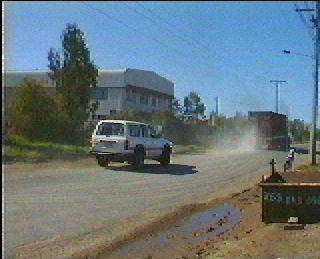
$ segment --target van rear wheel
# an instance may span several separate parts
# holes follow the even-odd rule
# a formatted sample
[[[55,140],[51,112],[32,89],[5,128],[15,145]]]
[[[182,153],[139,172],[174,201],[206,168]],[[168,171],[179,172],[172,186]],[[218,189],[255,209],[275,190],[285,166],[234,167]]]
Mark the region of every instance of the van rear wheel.
[[[107,167],[109,163],[109,160],[107,158],[103,157],[97,157],[97,161],[100,166],[103,167]]]
[[[171,160],[171,154],[170,147],[166,146],[165,146],[161,156],[160,163],[162,165],[166,165],[170,164]]]
[[[144,165],[144,161],[145,157],[144,152],[142,149],[138,149],[136,153],[135,153],[133,166],[134,164],[135,167],[139,169],[140,168]]]

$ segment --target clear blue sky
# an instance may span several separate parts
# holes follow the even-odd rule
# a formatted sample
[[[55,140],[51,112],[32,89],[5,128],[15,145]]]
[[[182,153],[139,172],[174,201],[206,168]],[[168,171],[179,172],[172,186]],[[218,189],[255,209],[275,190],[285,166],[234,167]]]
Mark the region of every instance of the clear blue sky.
[[[8,18],[5,22],[8,30],[8,37],[5,43],[9,49],[6,55],[6,68],[13,70],[47,69],[47,55],[50,47],[61,48],[60,36],[67,23],[77,23],[86,36],[92,59],[98,67],[108,69],[133,68],[153,71],[167,78],[175,83],[175,96],[183,102],[183,98],[191,91],[197,91],[207,106],[207,111],[211,111],[215,106],[215,97],[220,96],[221,112],[230,117],[237,111],[246,113],[250,110],[268,110],[275,111],[275,86],[268,81],[276,79],[289,81],[281,89],[281,108],[283,113],[289,112],[289,119],[298,118],[311,123],[313,86],[312,71],[313,60],[304,56],[286,55],[280,52],[285,49],[313,56],[313,43],[307,29],[295,11],[294,2],[11,2],[9,5]],[[305,8],[305,2],[296,2],[300,8]],[[315,2],[307,2],[313,8]]]

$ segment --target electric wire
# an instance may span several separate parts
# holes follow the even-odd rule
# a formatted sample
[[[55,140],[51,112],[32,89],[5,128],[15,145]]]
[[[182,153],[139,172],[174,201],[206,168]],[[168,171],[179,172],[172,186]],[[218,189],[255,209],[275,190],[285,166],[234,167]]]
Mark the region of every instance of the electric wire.
[[[298,14],[300,19],[307,29],[308,34],[309,34],[312,39],[314,38],[312,27],[309,25],[308,24],[306,20],[304,15],[301,13],[303,12],[297,11]],[[300,9],[296,3],[294,3],[295,10]]]
[[[112,20],[124,26],[129,29],[134,31],[140,34],[144,34],[145,37],[150,39],[156,42],[163,47],[168,50],[175,53],[176,54],[180,54],[185,60],[188,59],[188,62],[184,62],[183,64],[189,66],[192,70],[196,69],[190,65],[189,61],[191,58],[194,63],[194,59],[189,55],[186,55],[186,53],[184,53],[177,49],[169,46],[165,44],[159,40],[153,37],[148,34],[143,33],[139,30],[134,27],[130,26],[124,22],[109,14],[84,2],[78,2],[81,4],[89,8],[94,11],[98,12],[103,15]],[[213,67],[205,61],[200,62],[207,67]],[[196,66],[196,68],[203,72],[199,66]],[[172,56],[168,54],[167,58],[172,58]]]
[[[117,17],[112,16],[105,12],[88,4],[84,2],[78,2],[83,5],[84,5],[89,8],[95,11],[100,13],[108,18],[117,22],[131,30],[132,30],[140,34],[141,34],[141,31],[133,27],[128,25],[119,19],[115,18]],[[167,49],[174,48],[170,47],[157,39],[149,35],[145,37],[147,37],[151,39]],[[180,52],[179,50],[175,49],[176,52],[178,52],[184,56],[185,56],[185,53]]]
[[[198,41],[190,37],[180,29],[176,26],[171,23],[170,23],[160,16],[154,12],[147,8],[139,2],[134,2],[141,7],[149,13],[154,17],[155,17],[159,20],[166,24],[171,28],[175,28],[177,32],[178,30],[180,34],[183,35],[184,39],[188,39],[198,46],[199,46],[203,47],[201,48],[208,52],[209,55],[211,52],[210,48],[202,43],[201,41]]]
[[[172,30],[165,27],[161,25],[159,25],[159,23],[155,21],[151,18],[147,16],[133,7],[128,4],[124,2],[118,2],[120,3],[137,14],[153,23],[156,26],[161,29],[166,31],[177,38],[178,39],[185,43],[189,44],[187,45],[191,45],[196,48],[199,48],[192,43],[191,43],[183,37],[182,37],[178,34],[172,31]],[[203,54],[201,51],[200,53],[203,55]],[[207,54],[205,57],[207,58]]]

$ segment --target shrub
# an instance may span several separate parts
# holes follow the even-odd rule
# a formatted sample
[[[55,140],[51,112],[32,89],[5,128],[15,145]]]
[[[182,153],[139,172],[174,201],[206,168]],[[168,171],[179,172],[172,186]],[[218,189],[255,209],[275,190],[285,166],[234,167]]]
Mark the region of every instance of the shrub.
[[[32,140],[47,140],[52,139],[55,133],[56,117],[56,104],[53,96],[51,96],[45,84],[41,81],[34,79],[25,79],[23,85],[17,89],[17,100],[12,103],[9,109],[13,131]]]

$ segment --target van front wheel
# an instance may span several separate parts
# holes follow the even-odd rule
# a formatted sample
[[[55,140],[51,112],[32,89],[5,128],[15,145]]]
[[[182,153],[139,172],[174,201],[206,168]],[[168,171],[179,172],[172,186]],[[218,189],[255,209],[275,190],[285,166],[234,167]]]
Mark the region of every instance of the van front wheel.
[[[166,165],[170,164],[171,160],[171,152],[170,148],[171,147],[165,146],[160,159],[160,164],[162,165]]]

